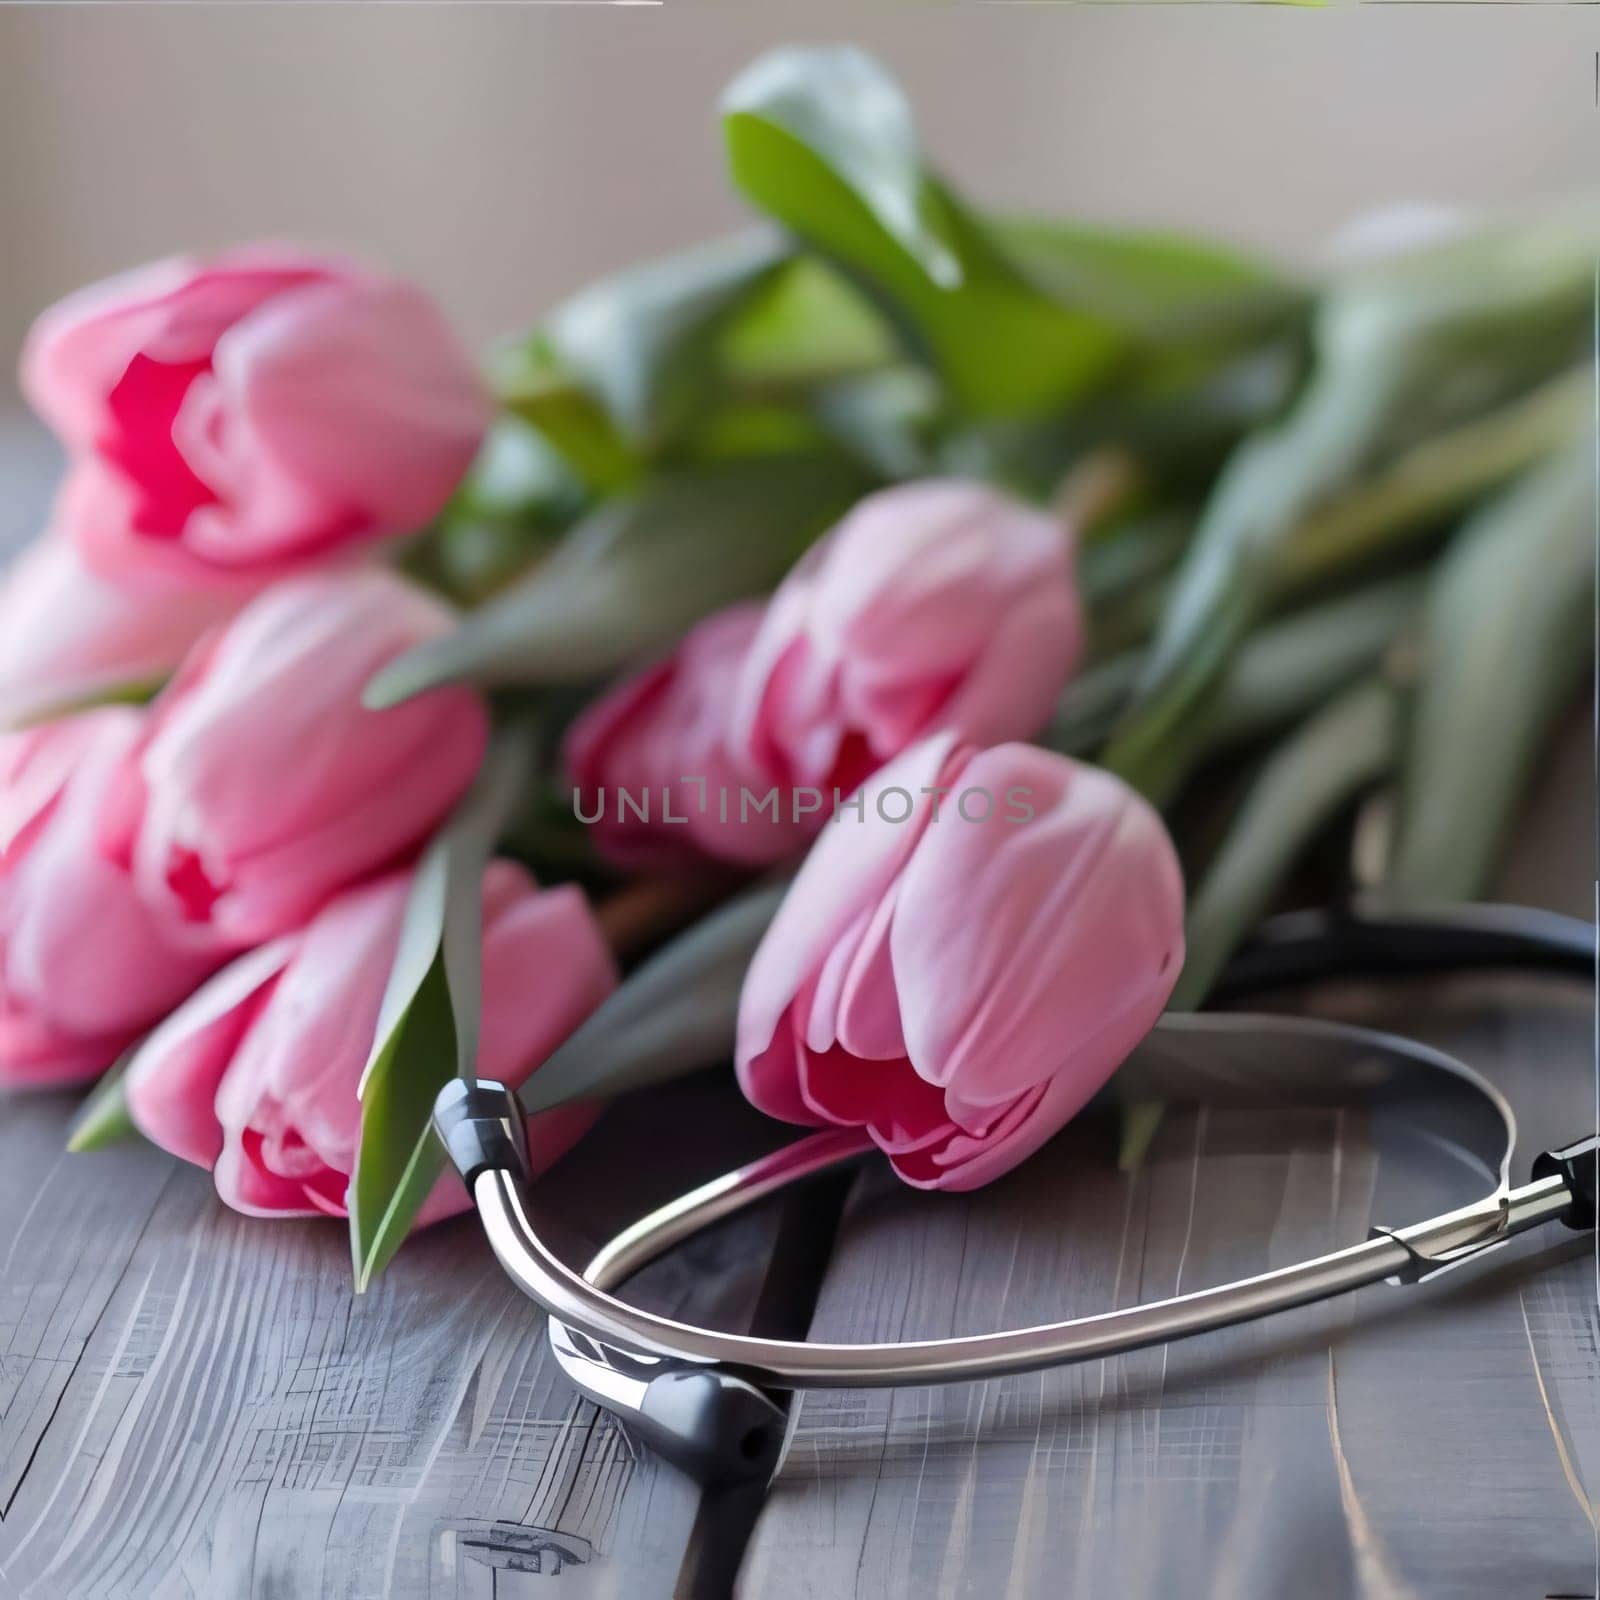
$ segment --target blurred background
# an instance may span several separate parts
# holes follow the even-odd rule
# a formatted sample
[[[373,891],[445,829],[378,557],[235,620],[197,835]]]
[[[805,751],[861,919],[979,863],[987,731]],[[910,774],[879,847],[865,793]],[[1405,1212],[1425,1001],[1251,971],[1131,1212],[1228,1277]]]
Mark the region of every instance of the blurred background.
[[[1257,7],[979,5],[960,10],[692,9],[575,6],[0,6],[0,203],[5,219],[0,279],[0,411],[14,401],[14,356],[31,316],[73,286],[157,255],[275,234],[354,248],[424,282],[474,340],[521,327],[594,274],[737,225],[742,213],[724,184],[712,113],[718,91],[742,63],[780,39],[855,40],[882,56],[908,88],[934,158],[985,206],[1183,226],[1307,259],[1352,213],[1389,200],[1423,200],[1495,210],[1592,184],[1597,170],[1593,12],[1579,7],[1367,7],[1319,12]]]

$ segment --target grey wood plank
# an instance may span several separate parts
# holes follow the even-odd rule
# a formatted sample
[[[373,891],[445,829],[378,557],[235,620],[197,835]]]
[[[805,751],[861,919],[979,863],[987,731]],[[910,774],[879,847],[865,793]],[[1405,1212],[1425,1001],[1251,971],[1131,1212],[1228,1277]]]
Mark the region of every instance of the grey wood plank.
[[[1418,1290],[1375,1289],[1244,1328],[1073,1369],[945,1389],[805,1393],[793,1412],[790,1443],[743,1567],[738,1593],[762,1600],[1086,1595],[1238,1597],[1408,1595],[1456,1599],[1595,1594],[1600,1450],[1600,1319],[1593,1240],[1541,1234]],[[1075,1125],[1025,1168],[974,1197],[912,1195],[876,1173],[858,1181],[811,1328],[814,1339],[933,1337],[1121,1306],[1283,1263],[1365,1235],[1379,1159],[1358,1115],[1170,1112],[1142,1171],[1117,1174],[1107,1129]],[[1326,985],[1279,1003],[1427,1037],[1477,1065],[1501,1085],[1520,1115],[1520,1170],[1537,1148],[1579,1134],[1594,1117],[1593,999],[1582,986],[1522,976],[1386,986]],[[1535,795],[1507,867],[1505,892],[1591,915],[1593,797],[1587,721],[1578,719]],[[1420,1179],[1409,1197],[1423,1216],[1432,1202]]]
[[[205,1175],[144,1148],[57,1159],[70,1102],[59,1098],[10,1101],[0,1111],[0,1212],[11,1234],[4,1297],[0,1426],[9,1502],[0,1531],[0,1594],[55,1597],[511,1595],[560,1571],[564,1594],[641,1600],[672,1594],[703,1518],[699,1492],[675,1472],[634,1449],[612,1420],[577,1400],[546,1352],[542,1319],[496,1267],[471,1217],[448,1223],[411,1242],[368,1296],[350,1294],[347,1243],[339,1226],[240,1218],[217,1203]],[[727,1081],[697,1080],[617,1108],[541,1185],[542,1203],[570,1219],[574,1254],[681,1186],[785,1135],[744,1106]],[[756,1312],[780,1218],[771,1210],[708,1235],[638,1280],[645,1302],[740,1327]]]
[[[103,1320],[170,1175],[168,1165],[133,1147],[107,1152],[100,1182],[85,1185],[83,1163],[65,1153],[62,1131],[75,1103],[64,1095],[7,1100],[0,1112],[0,1234],[4,1252],[0,1278],[0,1517],[6,1513],[76,1370],[88,1341]]]

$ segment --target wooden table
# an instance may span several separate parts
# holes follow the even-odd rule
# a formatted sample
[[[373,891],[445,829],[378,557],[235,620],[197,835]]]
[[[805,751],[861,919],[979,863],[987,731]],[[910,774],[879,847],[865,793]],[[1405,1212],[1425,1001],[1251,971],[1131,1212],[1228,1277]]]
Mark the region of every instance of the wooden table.
[[[1592,1240],[1532,1235],[1486,1261],[1405,1295],[1384,1287],[1225,1334],[1057,1372],[948,1389],[807,1394],[794,1406],[786,1456],[770,1489],[704,1496],[572,1393],[547,1353],[540,1319],[501,1275],[469,1217],[415,1240],[366,1297],[350,1294],[346,1237],[336,1224],[246,1220],[218,1203],[206,1175],[142,1146],[64,1155],[71,1096],[0,1102],[0,1597],[620,1597],[738,1594],[763,1600],[1074,1596],[1222,1597],[1415,1596],[1457,1600],[1594,1595],[1600,1486],[1600,1327]],[[1020,1172],[975,1197],[915,1196],[869,1173],[721,1227],[649,1270],[635,1290],[644,1303],[731,1326],[847,1339],[944,1335],[1130,1303],[1290,1260],[1366,1232],[1376,1157],[1354,1115],[1170,1113],[1142,1170],[1119,1175],[1104,1126],[1078,1124]],[[1525,1149],[1577,1133],[1594,1114],[1593,999],[1575,986],[1509,976],[1375,989],[1330,985],[1289,1002],[1444,1043],[1494,1077],[1517,1105]],[[575,1254],[657,1199],[780,1137],[714,1074],[622,1105],[542,1185]],[[1504,878],[1505,893],[1589,915],[1593,900],[1591,739],[1577,718],[1541,782]],[[45,481],[17,470],[7,485],[7,527],[32,526],[17,505]]]

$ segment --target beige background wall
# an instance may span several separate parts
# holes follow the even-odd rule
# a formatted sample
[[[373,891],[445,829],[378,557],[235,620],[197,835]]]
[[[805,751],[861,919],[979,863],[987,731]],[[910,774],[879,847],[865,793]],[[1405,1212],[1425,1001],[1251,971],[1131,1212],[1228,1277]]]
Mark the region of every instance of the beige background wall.
[[[1493,208],[1600,180],[1592,9],[1372,7],[1319,13],[1269,8],[971,6],[963,10],[767,8],[678,11],[667,8],[331,6],[53,6],[0,8],[0,363],[9,368],[29,316],[78,282],[170,250],[278,233],[352,245],[429,283],[474,337],[518,326],[593,272],[734,224],[740,212],[723,187],[712,110],[718,87],[749,57],[782,38],[856,39],[884,55],[909,85],[936,158],[988,203],[1200,227],[1301,255],[1354,210],[1387,199],[1425,197]]]

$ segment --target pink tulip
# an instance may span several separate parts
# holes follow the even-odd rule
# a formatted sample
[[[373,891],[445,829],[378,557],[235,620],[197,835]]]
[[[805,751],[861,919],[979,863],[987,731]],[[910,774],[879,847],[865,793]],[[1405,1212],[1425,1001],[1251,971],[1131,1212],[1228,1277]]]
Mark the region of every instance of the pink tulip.
[[[110,474],[132,490],[127,516],[87,522],[74,530],[94,566],[110,578],[155,569],[191,576],[283,566],[358,541],[417,529],[439,510],[472,459],[489,421],[490,405],[480,381],[434,305],[417,289],[344,260],[275,246],[256,246],[202,261],[178,257],[81,290],[41,315],[25,347],[21,377],[29,400],[65,443],[78,474]]]
[[[338,896],[305,929],[252,952],[218,975],[156,1030],[137,1053],[126,1078],[130,1115],[145,1135],[183,1159],[213,1168],[218,1192],[228,1204],[251,1215],[344,1215],[359,1133],[359,1088],[400,934],[411,875],[402,871]],[[484,876],[481,1075],[519,1085],[616,985],[616,970],[603,936],[582,894],[569,886],[540,892],[520,866],[496,861]],[[536,1171],[550,1164],[588,1129],[597,1108],[574,1103],[530,1119],[529,1146]],[[447,1174],[434,1188],[417,1219],[418,1227],[465,1209],[470,1202],[458,1180]]]
[[[996,1178],[1032,1153],[1080,1109],[1153,1025],[1176,981],[1183,959],[1183,888],[1176,855],[1157,813],[1117,777],[1020,743],[973,752],[945,734],[913,747],[864,786],[862,818],[844,812],[813,848],[749,968],[741,999],[736,1060],[741,1086],[754,1105],[797,1123],[864,1127],[906,1182],[924,1188],[970,1189]]]
[[[434,831],[466,789],[483,759],[488,719],[481,700],[466,688],[434,690],[390,710],[371,712],[361,705],[362,690],[375,672],[408,648],[452,627],[450,609],[388,571],[368,568],[287,579],[256,597],[219,635],[199,647],[155,704],[144,738],[121,772],[104,836],[105,847],[129,864],[148,899],[241,948],[296,928],[338,890],[402,859]]]
[[[1081,652],[1083,628],[1068,534],[1049,517],[978,483],[936,479],[883,491],[864,499],[792,572],[756,622],[754,607],[735,607],[700,624],[669,662],[611,691],[575,723],[566,751],[584,817],[600,814],[595,833],[602,850],[624,864],[698,853],[753,866],[779,860],[818,832],[840,798],[919,738],[944,729],[978,745],[1033,735],[1044,725]],[[743,789],[758,799],[777,789],[777,825],[740,800]],[[665,787],[675,816],[694,806],[688,825],[661,823]],[[653,799],[649,823],[635,815],[646,793]],[[622,793],[633,795],[633,812],[624,812]]]
[[[1071,543],[1055,520],[975,481],[933,480],[885,490],[867,498],[806,556],[778,591],[740,672],[731,747],[789,784],[848,790],[926,733],[948,730],[978,745],[1033,735],[1044,725],[1081,652],[1083,625],[1073,577]]]
[[[605,856],[628,868],[687,867],[706,857],[757,867],[802,850],[821,817],[816,810],[796,819],[793,804],[755,809],[755,801],[741,798],[747,785],[769,788],[759,775],[732,763],[725,744],[740,665],[761,626],[761,604],[734,605],[702,622],[667,661],[636,676],[589,707],[570,729],[565,754],[579,816],[587,819]]]
[[[96,848],[102,810],[117,770],[140,736],[141,712],[114,707],[0,738],[0,1084],[13,1087],[61,1084],[90,1079],[112,1063],[136,1037],[191,991],[228,953],[223,947],[174,927],[140,897],[128,873]]]
[[[64,527],[87,511],[81,491],[90,480],[69,482],[51,531],[23,552],[0,581],[0,725],[12,725],[71,708],[128,688],[150,688],[168,676],[203,632],[239,609],[250,591],[239,583],[175,583],[161,576],[119,584],[98,576],[87,565]]]
[[[131,713],[89,714],[43,723],[20,732],[0,734],[0,868],[15,866],[53,811],[71,775],[110,727],[129,723]]]

